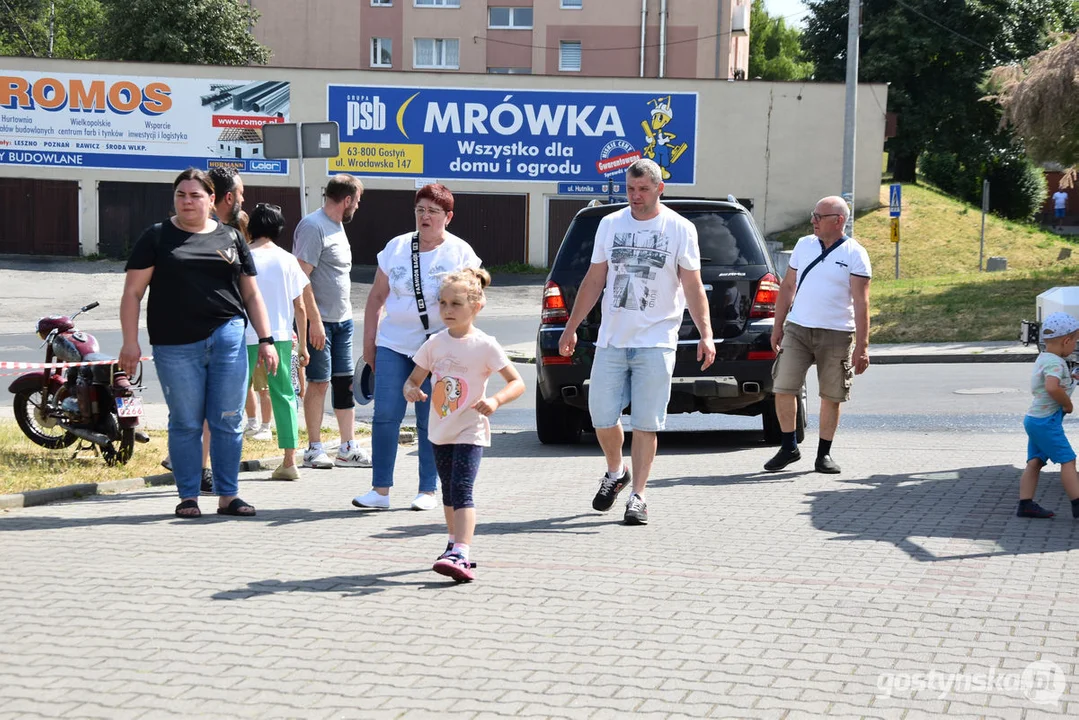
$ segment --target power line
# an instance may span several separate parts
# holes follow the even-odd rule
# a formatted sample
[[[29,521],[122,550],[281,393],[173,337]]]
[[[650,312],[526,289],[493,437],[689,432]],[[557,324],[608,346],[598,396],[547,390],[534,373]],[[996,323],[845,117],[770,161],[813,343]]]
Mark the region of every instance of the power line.
[[[946,31],[962,39],[975,46],[987,51],[994,60],[1001,61],[994,50],[958,32],[900,0],[895,0],[896,4],[910,11],[936,25]]]

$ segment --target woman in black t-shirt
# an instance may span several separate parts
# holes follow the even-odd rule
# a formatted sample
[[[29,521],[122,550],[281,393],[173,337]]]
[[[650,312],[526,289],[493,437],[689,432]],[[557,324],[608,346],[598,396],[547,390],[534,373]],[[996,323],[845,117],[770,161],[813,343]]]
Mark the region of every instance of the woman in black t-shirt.
[[[259,334],[259,361],[274,375],[278,362],[266,310],[254,278],[256,271],[248,247],[235,229],[211,219],[210,212],[214,205],[213,185],[206,173],[190,167],[174,180],[175,217],[147,229],[137,242],[128,261],[120,313],[124,341],[118,363],[130,373],[135,369],[142,352],[137,338],[141,300],[148,287],[147,326],[155,364],[169,410],[169,454],[181,501],[174,513],[181,517],[200,517],[198,502],[201,478],[201,438],[204,419],[210,427],[214,492],[219,496],[218,514],[255,516],[255,508],[237,497],[248,362],[244,331],[248,317]]]

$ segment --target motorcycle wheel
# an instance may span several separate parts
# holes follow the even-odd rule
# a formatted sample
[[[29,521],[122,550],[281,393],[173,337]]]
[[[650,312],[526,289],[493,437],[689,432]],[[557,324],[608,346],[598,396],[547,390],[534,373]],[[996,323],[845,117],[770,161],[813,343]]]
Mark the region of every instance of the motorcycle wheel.
[[[32,391],[24,390],[16,393],[13,402],[13,409],[16,421],[23,433],[34,443],[48,449],[59,449],[67,447],[76,442],[77,438],[58,425],[51,427],[47,426],[43,409],[55,400],[43,390]]]
[[[134,428],[125,428],[121,430],[121,436],[119,441],[111,442],[101,448],[102,456],[107,466],[124,465],[130,460],[133,454],[135,439],[135,432]]]

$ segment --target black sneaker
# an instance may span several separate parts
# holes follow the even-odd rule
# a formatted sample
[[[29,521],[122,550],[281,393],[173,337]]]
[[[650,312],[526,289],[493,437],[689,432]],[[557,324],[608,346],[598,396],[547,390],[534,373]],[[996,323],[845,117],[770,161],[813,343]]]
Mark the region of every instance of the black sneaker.
[[[648,522],[648,516],[646,503],[640,496],[634,493],[630,498],[626,505],[624,516],[624,523],[628,525],[646,525]]]
[[[627,466],[622,477],[617,479],[612,479],[606,472],[601,480],[601,484],[599,489],[593,500],[592,506],[595,511],[605,512],[610,510],[621,490],[631,483],[631,475]]]
[[[1029,505],[1025,507],[1021,502],[1016,513],[1017,517],[1034,518],[1045,519],[1054,517],[1055,513],[1044,508],[1035,502],[1031,501]]]
[[[202,468],[201,483],[201,494],[212,495],[213,493],[213,478],[212,469],[208,468]]]
[[[815,471],[819,473],[830,474],[837,474],[841,472],[840,466],[828,455],[824,455],[817,458],[815,462]]]
[[[787,450],[782,448],[768,461],[764,464],[764,469],[769,472],[778,472],[788,465],[801,459],[801,452],[796,446],[793,450]]]

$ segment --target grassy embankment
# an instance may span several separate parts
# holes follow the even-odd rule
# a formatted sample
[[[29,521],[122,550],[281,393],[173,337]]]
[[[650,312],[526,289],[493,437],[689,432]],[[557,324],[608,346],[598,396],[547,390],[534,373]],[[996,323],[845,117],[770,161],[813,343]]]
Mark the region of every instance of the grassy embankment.
[[[980,209],[951,198],[925,186],[903,186],[899,279],[895,280],[895,247],[890,241],[890,221],[887,204],[888,184],[881,186],[881,208],[856,215],[854,236],[868,249],[874,274],[871,290],[871,342],[879,343],[1016,340],[1020,320],[1034,318],[1036,296],[1050,287],[1079,284],[1079,235],[1074,240],[1025,225],[990,216],[986,219],[985,256],[1004,256],[1009,270],[991,273],[978,271],[981,221]],[[809,223],[775,235],[789,250],[800,235],[812,233]],[[1060,260],[1061,250],[1072,250],[1071,256]]]

